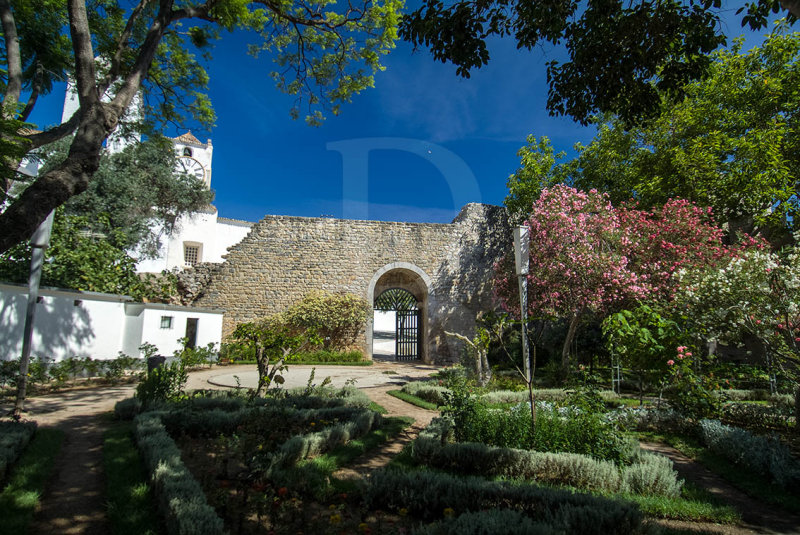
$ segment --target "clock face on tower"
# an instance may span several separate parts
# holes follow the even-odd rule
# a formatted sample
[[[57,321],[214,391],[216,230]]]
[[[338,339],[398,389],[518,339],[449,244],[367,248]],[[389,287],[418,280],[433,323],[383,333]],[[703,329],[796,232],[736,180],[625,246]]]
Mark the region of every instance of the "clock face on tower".
[[[204,182],[206,173],[204,168],[201,163],[192,157],[185,156],[179,158],[176,168],[177,172],[186,174],[194,177]]]

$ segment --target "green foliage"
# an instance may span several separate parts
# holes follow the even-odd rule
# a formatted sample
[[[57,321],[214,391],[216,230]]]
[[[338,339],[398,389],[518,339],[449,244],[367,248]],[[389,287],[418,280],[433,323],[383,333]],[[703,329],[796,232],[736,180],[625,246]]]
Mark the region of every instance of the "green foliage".
[[[26,422],[0,421],[0,481],[4,480],[8,469],[16,460],[25,448],[35,433],[37,426],[36,422]]]
[[[318,350],[298,352],[287,356],[285,360],[288,363],[340,363],[345,362],[352,363],[364,361],[363,353],[359,350],[341,351],[327,350],[322,349]]]
[[[346,421],[335,424],[320,431],[302,435],[296,435],[288,440],[272,455],[268,466],[264,467],[265,474],[269,474],[295,465],[300,461],[330,450],[339,445],[348,443],[351,439],[360,437],[372,430],[381,426],[382,416],[370,410],[363,410],[353,415]]]
[[[36,510],[41,506],[40,497],[45,493],[45,486],[51,477],[56,457],[60,450],[64,435],[63,431],[56,429],[39,429],[22,455],[16,463],[5,481],[5,486],[0,493],[0,508],[3,512],[3,521],[0,525],[0,535],[15,535],[28,532],[28,527],[32,521]]]
[[[655,496],[676,497],[680,496],[683,481],[678,479],[671,460],[663,456],[645,452],[639,452],[631,466],[626,466],[622,471],[621,491],[641,496]]]
[[[552,452],[580,453],[599,459],[617,462],[627,462],[633,453],[631,446],[614,423],[605,419],[602,412],[596,412],[596,397],[578,394],[586,403],[579,407],[568,404],[560,408],[546,402],[537,402],[535,431],[531,423],[532,414],[527,403],[520,404],[508,410],[492,409],[481,399],[473,394],[469,387],[454,385],[446,399],[447,405],[441,413],[454,419],[455,439],[460,442],[477,442],[489,445]],[[576,399],[574,392],[571,399]]]
[[[777,430],[790,431],[796,424],[789,420],[794,410],[794,399],[790,396],[781,396],[787,399],[777,406],[770,406],[753,403],[726,403],[721,407],[720,418],[724,423],[741,427],[755,431]]]
[[[178,362],[173,362],[155,368],[148,373],[146,378],[140,382],[136,389],[136,396],[141,402],[144,408],[159,403],[178,399],[183,393],[183,389],[188,379],[188,375],[186,370],[182,363]]]
[[[160,532],[151,489],[149,488],[140,457],[132,439],[133,427],[131,423],[121,423],[111,427],[104,433],[103,456],[103,464],[106,477],[106,495],[108,502],[107,513],[112,532],[121,535],[155,535]]]
[[[678,324],[647,305],[642,305],[632,310],[624,310],[609,316],[603,321],[603,333],[609,351],[618,358],[621,366],[631,369],[638,378],[640,395],[640,400],[643,395],[645,384],[655,385],[663,380],[668,370],[667,362],[674,354],[675,350],[680,344],[680,330]]]
[[[70,379],[74,384],[76,377],[85,377],[89,378],[104,377],[114,384],[127,375],[137,375],[144,367],[144,360],[120,353],[116,359],[104,360],[92,359],[88,357],[70,357],[54,363],[50,358],[40,357],[32,358],[29,364],[29,373],[28,384],[37,384],[42,385],[53,382],[56,387],[64,386]],[[0,362],[0,387],[8,385],[15,386],[19,372],[19,359]]]
[[[505,508],[517,511],[536,521],[541,521],[572,534],[623,534],[636,533],[641,526],[642,516],[637,507],[621,502],[593,496],[531,485],[487,480],[475,477],[457,477],[446,474],[422,471],[410,472],[380,470],[372,473],[366,493],[366,502],[369,507],[388,508],[395,511],[405,509],[412,515],[427,520],[440,519],[447,508],[456,515],[496,508]]]
[[[85,216],[66,216],[63,209],[58,209],[54,220],[52,237],[46,254],[54,261],[43,264],[42,285],[79,290],[128,295],[138,300],[165,300],[176,291],[176,276],[167,272],[157,275],[141,277],[135,271],[136,262],[126,251],[114,242],[125,241],[119,230],[111,228],[104,234],[90,232],[90,219]],[[21,283],[27,281],[30,267],[31,246],[23,242],[0,255],[0,280]],[[96,224],[106,225],[107,218],[99,215]]]
[[[364,326],[372,307],[363,298],[350,294],[339,294],[317,291],[312,291],[299,302],[291,306],[282,316],[287,325],[301,329],[311,330],[321,337],[325,349],[334,350],[345,350],[352,347]]]
[[[131,420],[142,410],[142,404],[141,400],[135,397],[130,397],[117,402],[114,408],[114,413],[116,418],[122,420]]]
[[[252,353],[255,357],[258,369],[259,377],[258,385],[253,396],[258,396],[273,383],[280,385],[284,382],[282,375],[286,368],[285,363],[286,357],[317,340],[313,334],[302,333],[298,334],[288,327],[279,316],[272,316],[260,322],[251,322],[239,324],[231,335],[231,344],[236,346],[235,352]]]
[[[394,0],[341,3],[334,2],[252,3],[238,1],[201,3],[194,5],[146,2],[133,10],[126,3],[112,0],[91,4],[80,10],[68,10],[63,1],[35,0],[22,6],[8,6],[4,21],[15,28],[20,38],[1,43],[0,55],[7,66],[0,78],[0,88],[5,92],[0,132],[19,132],[19,124],[35,107],[39,95],[51,91],[54,81],[74,77],[83,94],[75,121],[50,129],[41,137],[31,133],[13,147],[1,147],[9,172],[16,169],[20,154],[32,148],[28,137],[59,139],[75,133],[67,163],[36,178],[28,194],[14,198],[3,213],[0,251],[5,251],[28,236],[45,214],[85,188],[97,166],[103,143],[120,121],[122,135],[136,130],[149,135],[168,125],[196,122],[209,129],[215,118],[207,92],[209,76],[203,65],[210,57],[210,43],[224,31],[239,31],[253,40],[249,50],[252,55],[269,54],[275,65],[271,75],[277,87],[295,99],[291,115],[298,118],[304,106],[309,124],[321,124],[324,109],[338,115],[341,105],[374,83],[373,73],[383,69],[380,58],[394,47],[402,2]],[[142,117],[119,117],[138,94],[142,97]],[[17,107],[23,85],[29,98],[25,110]],[[101,107],[98,96],[106,94],[112,102]],[[3,135],[3,142],[14,142],[14,138]],[[72,36],[80,37],[80,42],[72,43]],[[0,190],[6,193],[6,180]],[[19,43],[19,55],[13,47]]]
[[[211,366],[217,359],[218,352],[216,348],[216,343],[210,343],[203,347],[188,347],[188,338],[181,338],[178,340],[182,347],[174,352],[174,357],[181,362],[182,366],[188,369],[198,368],[202,366]]]
[[[732,235],[738,230],[761,233],[778,245],[792,238],[785,231],[796,228],[798,168],[796,157],[798,138],[796,120],[800,103],[795,92],[799,77],[800,35],[779,30],[769,35],[761,46],[744,52],[742,40],[735,40],[730,49],[716,52],[706,80],[686,86],[686,99],[665,107],[658,117],[647,126],[630,129],[614,119],[600,125],[596,138],[587,146],[578,146],[579,157],[574,164],[571,181],[583,190],[593,187],[609,192],[614,203],[634,196],[643,207],[657,206],[670,198],[681,197],[711,208],[718,220],[728,223]]]
[[[537,138],[530,134],[527,138],[527,145],[519,149],[517,155],[520,159],[520,167],[507,179],[508,194],[504,202],[512,221],[519,223],[525,220],[530,213],[534,201],[538,199],[543,189],[565,182],[568,175],[566,166],[556,163],[565,157],[566,153],[562,152],[555,154],[549,137],[544,136]]]
[[[436,403],[432,403],[418,397],[408,394],[401,390],[391,390],[386,393],[391,396],[421,408],[429,410],[437,410],[440,405]]]
[[[517,48],[529,50],[547,45],[564,45],[566,61],[551,61],[546,64],[549,87],[547,107],[551,114],[566,114],[585,124],[597,111],[618,113],[629,123],[635,123],[653,115],[660,107],[662,98],[680,100],[684,83],[702,77],[710,63],[707,54],[726,41],[720,30],[719,3],[652,2],[608,3],[552,2],[530,3],[519,0],[496,0],[478,3],[462,1],[444,3],[434,0],[428,0],[402,20],[401,36],[416,46],[429,47],[435,60],[453,62],[457,74],[468,78],[472,69],[487,64],[490,58],[488,43],[497,37],[508,37],[516,43]],[[779,3],[764,0],[758,4],[766,3],[777,12]]]
[[[722,398],[714,393],[720,390],[718,380],[712,374],[704,373],[701,369],[703,361],[695,356],[686,346],[679,346],[677,350],[676,359],[667,361],[670,375],[665,393],[671,405],[680,413],[686,417],[694,419],[708,418],[718,416],[722,407]]]
[[[571,486],[577,489],[599,491],[607,493],[628,492],[644,495],[678,496],[682,487],[669,459],[641,452],[632,457],[633,462],[628,466],[621,466],[609,461],[598,460],[586,455],[570,453],[551,453],[512,448],[494,447],[475,442],[457,443],[447,443],[453,427],[452,422],[434,420],[415,442],[412,454],[415,459],[426,465],[453,473],[498,477],[522,478],[543,484]]]

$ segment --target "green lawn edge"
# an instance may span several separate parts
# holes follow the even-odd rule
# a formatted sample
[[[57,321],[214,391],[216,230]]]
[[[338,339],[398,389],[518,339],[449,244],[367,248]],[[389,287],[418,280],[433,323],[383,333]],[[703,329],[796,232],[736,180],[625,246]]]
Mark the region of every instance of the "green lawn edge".
[[[54,467],[56,457],[60,451],[64,436],[63,430],[49,428],[39,428],[21,456],[11,469],[0,496],[0,509],[3,513],[3,518],[0,524],[0,535],[21,535],[27,532]]]
[[[406,393],[401,390],[391,390],[386,393],[403,401],[424,409],[431,410],[438,410],[438,405],[434,403],[431,403],[415,396]]]
[[[139,454],[132,437],[133,423],[129,421],[114,422],[104,433],[103,460],[106,479],[106,491],[108,503],[108,517],[113,535],[157,535],[163,532],[156,509],[152,491],[148,484],[146,473]]]

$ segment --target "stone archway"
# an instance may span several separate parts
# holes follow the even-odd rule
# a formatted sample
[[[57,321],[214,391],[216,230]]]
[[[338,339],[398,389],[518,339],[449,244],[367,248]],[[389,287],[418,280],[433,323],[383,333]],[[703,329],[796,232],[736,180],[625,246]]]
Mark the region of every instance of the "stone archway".
[[[419,316],[418,334],[419,338],[419,356],[421,360],[428,363],[432,360],[429,348],[429,329],[428,312],[432,283],[431,278],[421,269],[416,265],[406,262],[395,262],[384,266],[375,273],[369,284],[367,294],[367,300],[373,307],[376,298],[386,291],[392,289],[401,289],[407,291],[416,299]],[[373,314],[370,314],[366,330],[366,354],[373,356]]]

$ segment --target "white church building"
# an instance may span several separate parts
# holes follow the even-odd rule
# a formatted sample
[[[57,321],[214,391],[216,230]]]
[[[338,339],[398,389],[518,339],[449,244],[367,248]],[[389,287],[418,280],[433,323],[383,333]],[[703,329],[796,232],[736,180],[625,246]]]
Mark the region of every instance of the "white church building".
[[[162,245],[156,258],[141,258],[137,263],[136,268],[138,273],[157,273],[188,268],[202,262],[221,263],[229,247],[238,243],[248,234],[253,223],[244,221],[219,217],[216,207],[209,205],[199,212],[181,217],[171,235],[164,237]],[[204,144],[189,131],[172,139],[178,160],[177,171],[194,177],[203,182],[206,188],[210,189],[212,174],[213,146],[210,138]],[[124,137],[115,133],[108,137],[107,150],[113,153],[122,151],[127,145],[142,140],[138,133],[128,137]],[[68,120],[79,107],[77,92],[72,84],[68,84],[62,115],[62,123]],[[133,120],[142,113],[138,95],[130,107],[127,115]],[[136,258],[136,251],[131,254]]]
[[[137,272],[159,272],[163,270],[184,269],[201,262],[221,263],[228,248],[238,243],[248,234],[253,223],[249,222],[219,217],[217,210],[212,204],[201,211],[181,218],[172,235],[166,237],[158,256],[152,259],[143,259],[137,263]],[[211,188],[213,145],[209,138],[206,143],[200,142],[190,131],[182,135],[172,139],[178,159],[178,170],[203,181],[206,187]]]

